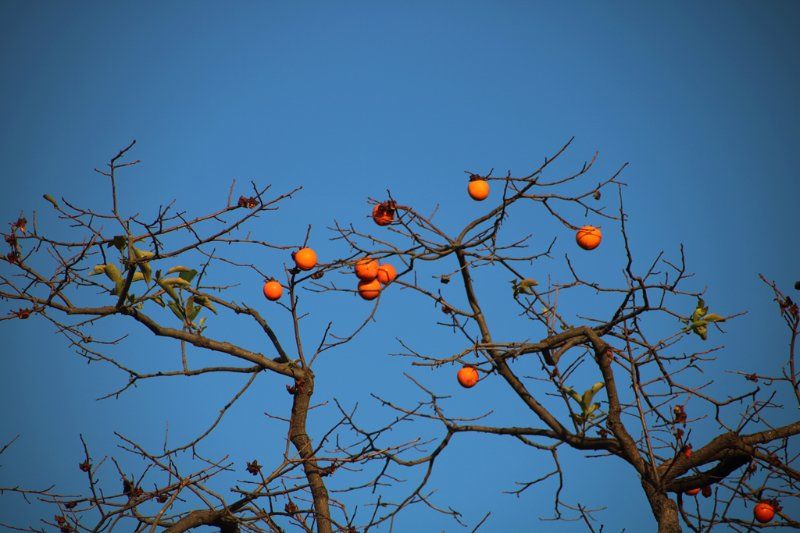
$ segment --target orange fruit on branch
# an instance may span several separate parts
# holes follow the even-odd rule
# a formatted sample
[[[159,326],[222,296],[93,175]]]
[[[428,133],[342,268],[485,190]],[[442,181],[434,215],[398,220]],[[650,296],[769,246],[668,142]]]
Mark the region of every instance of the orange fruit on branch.
[[[380,226],[385,226],[391,224],[394,220],[396,208],[394,201],[386,201],[374,206],[372,213],[372,217],[375,223]]]
[[[490,189],[489,182],[479,177],[471,177],[468,187],[468,192],[471,198],[477,201],[481,201],[485,199],[489,196]]]
[[[477,371],[474,367],[470,366],[465,366],[459,370],[457,374],[457,379],[459,383],[462,387],[469,388],[473,387],[479,380],[479,375]]]
[[[368,281],[363,281],[359,282],[358,286],[358,290],[359,294],[363,299],[368,300],[372,300],[378,297],[381,291],[381,283],[376,279]]]
[[[775,507],[771,503],[767,502],[759,502],[754,509],[754,517],[757,521],[761,523],[765,523],[770,522],[773,518],[775,514]]]
[[[602,234],[599,228],[589,225],[585,225],[578,230],[576,234],[576,243],[582,248],[586,250],[592,250],[598,247],[602,239]]]
[[[354,268],[356,276],[363,281],[370,281],[375,279],[378,275],[379,268],[378,261],[366,255],[365,257],[357,261]]]
[[[381,284],[386,285],[390,283],[396,279],[397,275],[396,269],[390,264],[384,264],[378,265],[377,278]]]
[[[283,288],[279,282],[275,280],[270,280],[265,282],[263,288],[263,293],[265,297],[269,300],[274,301],[278,300],[282,296]]]
[[[692,496],[694,496],[701,492],[701,488],[699,487],[694,487],[696,488],[689,489],[685,491],[686,494]]]
[[[299,250],[293,254],[293,258],[298,269],[305,271],[313,269],[317,263],[317,255],[313,249],[306,247]]]

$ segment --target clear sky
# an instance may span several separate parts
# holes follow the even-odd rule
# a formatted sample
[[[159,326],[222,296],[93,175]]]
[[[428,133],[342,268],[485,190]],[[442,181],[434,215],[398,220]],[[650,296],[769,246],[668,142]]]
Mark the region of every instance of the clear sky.
[[[5,222],[44,208],[43,192],[98,206],[109,199],[105,182],[92,171],[133,138],[142,165],[129,173],[123,186],[123,209],[149,214],[170,199],[194,213],[222,205],[232,179],[272,183],[278,192],[303,184],[304,190],[285,210],[255,227],[267,237],[298,244],[311,223],[315,245],[323,256],[342,252],[325,228],[335,219],[363,224],[368,196],[379,197],[388,187],[400,199],[428,211],[438,202],[456,224],[480,211],[464,202],[464,170],[525,173],[574,135],[567,161],[573,167],[599,150],[596,181],[630,161],[623,177],[633,248],[643,265],[662,249],[671,254],[684,242],[694,290],[708,287],[707,300],[722,312],[750,311],[714,339],[727,347],[715,369],[778,369],[786,340],[768,291],[756,278],[761,272],[788,290],[800,274],[797,228],[800,99],[800,4],[793,2],[571,2],[374,2],[3,2],[0,7],[0,210]],[[158,447],[167,419],[175,439],[201,432],[240,382],[203,379],[145,384],[116,401],[94,402],[125,377],[77,359],[43,319],[0,324],[0,440],[22,437],[0,460],[0,486],[23,481],[39,487],[55,480],[64,490],[80,487],[81,432],[98,455],[117,454],[115,429]],[[552,514],[552,483],[514,497],[501,492],[547,472],[548,458],[504,440],[467,436],[446,452],[431,483],[440,499],[461,510],[472,525],[491,509],[490,531],[583,531],[579,523],[540,522]],[[319,400],[362,401],[365,419],[377,426],[390,415],[370,404],[369,391],[411,403],[419,397],[402,376],[408,361],[390,357],[399,335],[431,350],[453,348],[455,339],[438,329],[417,329],[418,300],[399,293],[384,303],[379,319],[361,341],[323,361],[319,371]],[[612,461],[588,461],[565,451],[569,499],[609,510],[599,516],[609,531],[644,531],[653,523],[633,472]],[[261,413],[289,405],[281,380],[266,376],[219,430],[228,437],[210,441],[209,454],[229,450],[237,461],[251,460],[278,430]],[[414,371],[428,384],[456,397],[464,414],[503,409],[509,397],[491,383],[469,396],[455,387],[450,369],[436,373]],[[602,252],[578,264],[601,277],[617,275],[623,265],[619,238],[610,231]],[[130,358],[178,357],[175,345],[153,340],[137,329],[119,353]],[[0,498],[0,517],[20,523],[53,515],[48,508],[7,495]],[[400,518],[397,531],[461,531],[460,527],[420,508]],[[316,316],[364,313],[353,299],[344,314],[337,299],[313,295],[304,297]],[[507,280],[484,286],[488,306],[502,314]],[[537,232],[546,214],[535,210],[512,221],[515,230]],[[230,322],[214,326],[246,343],[255,332]],[[524,411],[508,406],[507,419],[521,425],[533,423]],[[556,258],[575,251],[567,234],[559,238]]]

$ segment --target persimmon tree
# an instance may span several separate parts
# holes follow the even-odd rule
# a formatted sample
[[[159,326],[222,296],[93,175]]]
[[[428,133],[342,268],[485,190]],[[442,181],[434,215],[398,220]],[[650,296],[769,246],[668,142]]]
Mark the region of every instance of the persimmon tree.
[[[97,171],[109,183],[110,206],[86,207],[72,199],[44,196],[72,237],[56,235],[21,215],[4,235],[8,248],[0,273],[0,292],[7,322],[36,318],[50,324],[80,357],[112,366],[126,378],[104,398],[120,397],[141,382],[207,374],[240,375],[244,382],[209,427],[190,441],[155,451],[118,432],[122,449],[146,463],[140,472],[125,471],[116,460],[103,461],[85,440],[79,466],[86,476],[86,493],[75,497],[51,489],[28,489],[12,480],[0,481],[3,497],[37,498],[56,510],[43,522],[64,532],[114,529],[179,532],[212,525],[223,531],[367,531],[390,527],[398,513],[419,505],[463,523],[462,513],[437,499],[429,486],[436,462],[454,440],[481,433],[519,442],[519,454],[538,453],[552,460],[551,472],[532,481],[521,481],[514,493],[536,490],[552,493],[553,519],[582,520],[589,530],[599,527],[603,517],[589,506],[564,499],[561,488],[571,480],[558,455],[568,448],[586,456],[586,470],[596,461],[615,461],[639,482],[660,531],[709,530],[716,526],[746,531],[760,525],[751,508],[776,512],[768,525],[800,526],[784,505],[798,496],[797,443],[800,422],[775,423],[781,408],[795,413],[800,401],[797,364],[798,307],[774,282],[761,278],[787,328],[786,363],[769,375],[738,372],[724,397],[715,396],[711,384],[732,376],[690,377],[689,370],[707,368],[718,349],[709,346],[738,312],[721,313],[692,288],[682,247],[649,259],[642,270],[634,260],[623,202],[622,168],[606,178],[591,178],[594,158],[564,175],[552,169],[570,142],[525,176],[470,173],[470,194],[483,208],[481,214],[454,232],[438,221],[435,206],[407,206],[398,190],[364,207],[373,220],[333,222],[329,236],[341,246],[338,259],[292,261],[291,253],[313,245],[310,228],[303,243],[268,242],[255,238],[249,229],[255,221],[276,223],[281,205],[294,199],[300,188],[279,193],[255,185],[243,195],[232,185],[225,205],[207,214],[188,213],[169,203],[148,216],[128,213],[118,192],[119,177],[139,162],[128,160],[133,142]],[[489,413],[456,414],[448,398],[418,377],[407,375],[420,393],[417,401],[373,395],[386,412],[385,421],[361,420],[354,407],[315,395],[315,385],[327,377],[314,371],[325,352],[343,350],[373,323],[386,290],[406,290],[423,305],[433,304],[442,315],[436,326],[457,333],[461,345],[451,353],[429,353],[422,341],[398,341],[410,367],[470,371],[462,383],[478,390],[487,379],[502,382],[526,414],[514,425],[494,424]],[[260,456],[258,443],[252,443],[252,461],[236,465],[227,457],[206,457],[202,446],[239,398],[265,374],[281,376],[292,399],[290,412],[271,415],[285,424],[285,451],[280,458]],[[538,266],[555,260],[555,239],[542,243],[509,231],[508,219],[519,212],[549,216],[568,236],[580,232],[586,221],[621,234],[624,249],[617,283],[599,283],[579,271],[567,253],[556,271]],[[116,356],[125,339],[104,336],[104,323],[114,320],[130,330],[149,332],[180,352],[178,369],[166,359],[156,371],[138,369]],[[230,268],[273,283],[264,292],[291,322],[291,334],[283,336],[256,303],[229,298],[233,286],[214,274]],[[340,331],[332,319],[319,332],[306,326],[306,301],[356,294],[364,299],[362,320],[350,330]],[[479,283],[484,276],[512,280],[502,310],[485,306]],[[237,343],[209,325],[224,320],[247,320],[262,336]],[[311,435],[308,426],[315,402],[332,401],[337,415],[324,414],[328,429]],[[426,439],[395,440],[395,427],[411,423],[436,430]],[[603,313],[591,317],[571,304],[573,293],[602,302]],[[527,325],[510,339],[494,332],[493,321],[520,320]],[[269,266],[245,262],[237,252],[250,246],[274,259]],[[192,349],[216,354],[219,365],[192,366]],[[404,472],[419,471],[419,479],[397,496]],[[583,228],[580,238],[596,239],[587,248],[600,244],[600,232]],[[221,481],[223,472],[238,475],[232,486]],[[13,526],[44,532],[39,525]],[[13,453],[13,439],[0,453]],[[715,435],[700,442],[694,434]]]

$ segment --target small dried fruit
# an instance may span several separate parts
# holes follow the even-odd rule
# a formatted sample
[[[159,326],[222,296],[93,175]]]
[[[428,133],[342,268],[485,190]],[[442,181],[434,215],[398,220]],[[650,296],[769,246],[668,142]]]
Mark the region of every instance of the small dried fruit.
[[[247,462],[247,466],[246,468],[247,472],[253,475],[258,475],[261,471],[261,465],[258,464],[257,460],[254,459],[252,462]]]
[[[25,234],[26,230],[27,224],[27,219],[23,217],[19,217],[17,221],[11,225],[13,228],[18,230]]]
[[[254,197],[249,197],[241,196],[238,200],[237,207],[242,207],[252,209],[259,205],[258,199]]]
[[[13,312],[13,313],[18,319],[22,319],[23,320],[29,318],[30,314],[32,313],[33,309],[18,309],[18,310]]]
[[[687,420],[687,415],[683,405],[678,405],[673,408],[674,418],[674,424],[685,424]]]
[[[393,201],[385,201],[374,206],[372,213],[373,222],[380,226],[385,226],[390,224],[394,221],[396,208],[396,203]]]

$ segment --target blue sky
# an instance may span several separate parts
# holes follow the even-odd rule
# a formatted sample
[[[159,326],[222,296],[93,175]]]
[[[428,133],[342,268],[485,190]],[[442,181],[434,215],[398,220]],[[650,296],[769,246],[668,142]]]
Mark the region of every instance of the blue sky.
[[[426,212],[438,203],[451,231],[483,208],[464,201],[465,170],[526,173],[572,136],[577,137],[559,170],[566,172],[600,151],[593,180],[600,180],[627,161],[625,197],[633,248],[643,265],[662,249],[673,255],[684,243],[695,289],[708,288],[707,301],[724,312],[750,311],[715,339],[728,347],[714,369],[780,367],[785,341],[769,292],[756,278],[761,272],[787,289],[800,277],[796,211],[799,194],[795,156],[800,146],[800,48],[796,38],[800,7],[794,2],[688,2],[646,6],[639,2],[411,2],[401,7],[385,2],[310,3],[246,2],[225,5],[209,2],[114,4],[10,1],[0,4],[0,157],[0,212],[8,220],[37,208],[47,220],[43,192],[99,206],[109,198],[105,182],[92,171],[133,138],[142,165],[129,172],[121,186],[124,211],[150,214],[171,198],[194,214],[220,206],[232,181],[270,183],[281,192],[302,184],[303,192],[283,210],[253,228],[266,239],[301,243],[307,223],[313,226],[312,241],[324,259],[342,252],[326,228],[335,219],[365,225],[366,197],[381,197],[385,190]],[[62,487],[79,488],[80,432],[100,455],[117,453],[113,431],[121,430],[157,447],[167,420],[175,438],[200,432],[239,384],[239,379],[147,383],[117,401],[93,401],[125,377],[76,358],[43,320],[0,324],[3,337],[0,386],[3,441],[21,432],[20,441],[0,460],[0,486],[27,479],[34,486],[57,480]],[[432,485],[473,524],[491,509],[490,530],[582,531],[580,524],[538,521],[551,513],[552,485],[530,491],[518,499],[500,492],[546,472],[548,458],[499,439],[468,437],[457,442],[440,463]],[[457,347],[455,337],[424,325],[430,316],[411,295],[397,294],[383,303],[381,316],[360,341],[320,362],[319,400],[361,401],[366,419],[378,426],[387,414],[369,403],[369,391],[412,402],[419,397],[402,376],[408,361],[390,357],[400,336],[432,351]],[[573,501],[610,508],[599,517],[609,530],[640,531],[652,522],[633,473],[610,461],[586,461],[565,451],[565,466],[576,472],[566,490]],[[267,375],[222,426],[209,451],[231,450],[249,460],[275,433],[262,411],[289,405],[281,380]],[[533,422],[496,383],[487,383],[482,396],[458,391],[449,371],[415,373],[455,399],[466,414],[492,409],[521,425]],[[599,254],[576,256],[577,265],[603,279],[616,279],[623,264],[620,239],[610,230]],[[119,355],[148,366],[176,356],[177,348],[136,331]],[[365,310],[358,302],[310,294],[304,297],[316,317],[308,332],[334,312],[354,322]],[[555,229],[542,212],[531,209],[511,218],[512,232],[533,232],[536,243],[548,243]],[[507,279],[478,281],[497,328],[503,331]],[[399,531],[461,529],[423,510],[412,510],[398,522]],[[47,509],[2,496],[0,515],[26,521],[50,515]],[[253,329],[228,320],[212,326],[245,342],[262,342]],[[569,235],[560,235],[555,255],[576,254]],[[286,259],[277,254],[262,259],[276,268]],[[564,265],[555,260],[547,268],[556,275]],[[285,317],[274,317],[288,334]]]

